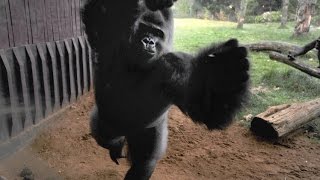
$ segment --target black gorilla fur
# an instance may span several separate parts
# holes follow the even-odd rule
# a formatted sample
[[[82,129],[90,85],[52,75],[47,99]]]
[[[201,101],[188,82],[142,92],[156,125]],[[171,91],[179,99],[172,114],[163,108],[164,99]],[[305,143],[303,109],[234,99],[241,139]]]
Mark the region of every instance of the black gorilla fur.
[[[239,46],[237,40],[233,39],[220,44],[212,45],[201,51],[196,56],[181,52],[172,52],[173,21],[171,9],[174,0],[135,0],[125,1],[89,0],[85,5],[82,11],[82,17],[89,43],[95,55],[95,91],[96,105],[92,113],[91,126],[92,133],[98,144],[108,149],[112,160],[117,163],[117,159],[122,157],[122,150],[125,140],[127,140],[131,163],[131,167],[126,175],[125,179],[149,179],[158,161],[166,149],[167,137],[167,116],[169,107],[174,103],[195,122],[206,125],[209,129],[222,128],[229,124],[237,110],[245,99],[248,88],[249,74],[248,76],[249,64],[247,57],[247,49]]]

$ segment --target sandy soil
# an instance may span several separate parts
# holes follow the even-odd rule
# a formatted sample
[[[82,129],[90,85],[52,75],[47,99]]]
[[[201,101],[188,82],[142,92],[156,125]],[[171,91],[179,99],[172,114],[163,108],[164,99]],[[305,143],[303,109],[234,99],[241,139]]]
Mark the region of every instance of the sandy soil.
[[[236,123],[224,131],[215,131],[209,132],[202,127],[194,124],[176,108],[174,107],[170,110],[169,131],[169,143],[167,152],[165,156],[159,163],[152,177],[153,180],[174,179],[243,179],[320,179],[320,143],[314,140],[307,138],[306,134],[299,135],[282,143],[272,143],[256,137],[246,128]],[[61,117],[54,126],[42,133],[34,142],[31,146],[31,150],[34,155],[38,157],[57,172],[65,179],[90,179],[94,180],[99,179],[122,179],[129,166],[125,159],[120,160],[120,165],[117,165],[110,160],[106,150],[99,147],[89,134],[88,119],[88,114],[93,104],[93,96],[90,94],[81,99],[78,103],[71,106],[64,116]]]

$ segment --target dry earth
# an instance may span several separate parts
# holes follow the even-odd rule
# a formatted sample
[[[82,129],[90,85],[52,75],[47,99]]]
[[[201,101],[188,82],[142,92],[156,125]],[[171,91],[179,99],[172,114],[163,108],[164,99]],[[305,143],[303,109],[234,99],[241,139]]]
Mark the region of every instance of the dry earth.
[[[165,156],[159,163],[151,179],[158,180],[168,179],[173,180],[180,179],[184,180],[203,179],[278,179],[305,179],[320,180],[320,142],[308,138],[306,134],[301,134],[281,143],[269,142],[256,137],[250,132],[248,128],[236,123],[226,130],[209,132],[202,127],[194,124],[176,108],[174,107],[170,110],[169,131],[169,143],[167,152]],[[52,171],[56,172],[56,178],[71,179],[77,180],[82,179],[90,179],[94,180],[103,179],[122,179],[129,166],[125,159],[120,160],[120,165],[114,164],[109,158],[106,150],[99,147],[89,134],[88,119],[88,115],[93,103],[93,96],[90,94],[81,99],[77,104],[73,104],[56,122],[53,126],[46,130],[34,140],[28,151]],[[35,173],[35,179],[42,179],[41,173],[37,173],[37,168],[32,166],[31,170]],[[56,179],[52,177],[49,179]]]

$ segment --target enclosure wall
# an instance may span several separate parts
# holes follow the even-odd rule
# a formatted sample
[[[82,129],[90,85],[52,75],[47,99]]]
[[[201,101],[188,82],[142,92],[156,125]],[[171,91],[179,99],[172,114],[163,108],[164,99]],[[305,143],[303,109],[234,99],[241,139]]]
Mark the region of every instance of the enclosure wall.
[[[10,151],[16,146],[24,142],[20,142],[8,147],[10,143],[20,136],[24,136],[25,131],[30,131],[44,119],[75,101],[82,95],[92,88],[92,70],[91,51],[83,32],[80,17],[80,10],[83,0],[0,0],[0,157]]]

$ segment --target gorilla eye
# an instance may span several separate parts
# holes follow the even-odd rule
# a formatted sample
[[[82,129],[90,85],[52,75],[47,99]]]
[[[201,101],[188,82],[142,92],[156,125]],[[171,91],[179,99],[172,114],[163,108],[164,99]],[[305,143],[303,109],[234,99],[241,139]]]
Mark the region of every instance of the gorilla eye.
[[[163,31],[159,30],[161,29],[155,29],[154,27],[154,32],[153,32],[155,36],[160,37],[158,38],[164,39],[165,35],[164,35]]]
[[[165,34],[164,33],[160,28],[150,25],[144,23],[140,23],[139,26],[139,31],[143,33],[144,34],[150,33],[155,36],[160,38],[163,39],[165,38]]]

